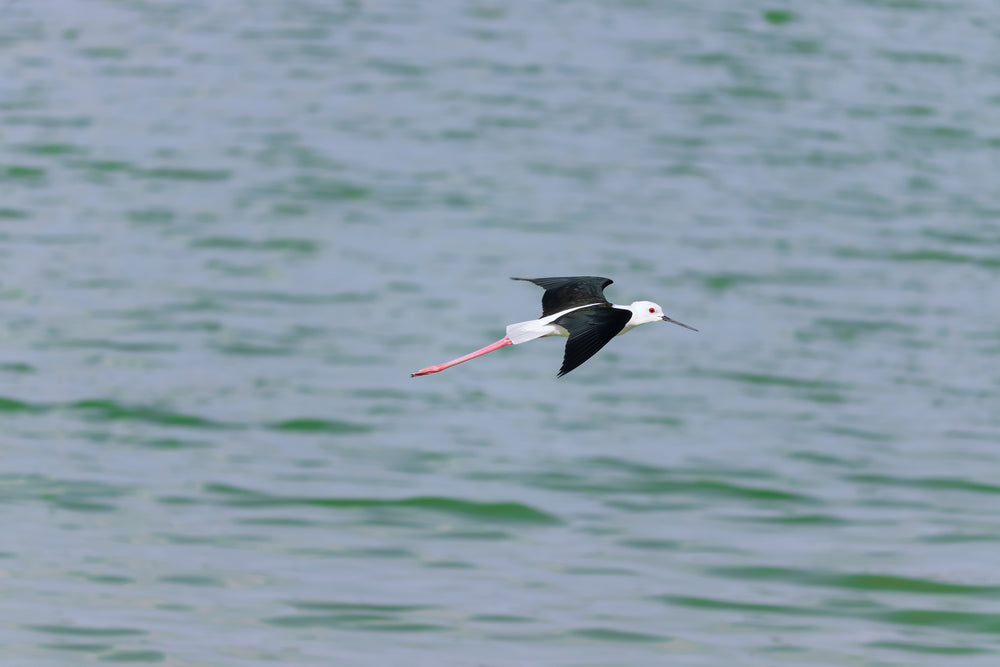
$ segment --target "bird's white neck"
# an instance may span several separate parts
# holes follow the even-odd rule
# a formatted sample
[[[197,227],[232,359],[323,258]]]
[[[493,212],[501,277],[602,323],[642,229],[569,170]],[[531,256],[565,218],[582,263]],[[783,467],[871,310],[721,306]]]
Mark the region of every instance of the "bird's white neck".
[[[643,313],[635,308],[633,305],[627,305],[613,304],[613,307],[630,311],[631,313],[631,318],[625,325],[622,330],[618,335],[620,335],[646,322],[640,318],[642,318]]]

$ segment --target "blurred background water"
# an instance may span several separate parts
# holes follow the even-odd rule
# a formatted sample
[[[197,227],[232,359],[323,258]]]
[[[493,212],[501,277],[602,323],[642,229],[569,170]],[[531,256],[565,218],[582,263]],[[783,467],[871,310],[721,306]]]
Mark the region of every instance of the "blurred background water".
[[[0,409],[1,655],[4,664],[161,663],[175,665],[995,665],[1000,647],[1000,455],[998,279],[1000,272],[1000,16],[989,3],[880,0],[814,3],[697,1],[439,2],[0,0]],[[507,348],[439,375],[411,379],[408,373],[496,341],[506,324],[538,316],[541,291],[507,276],[609,275],[612,301],[653,300],[701,333],[650,325],[615,341],[573,374],[557,380],[562,340]]]

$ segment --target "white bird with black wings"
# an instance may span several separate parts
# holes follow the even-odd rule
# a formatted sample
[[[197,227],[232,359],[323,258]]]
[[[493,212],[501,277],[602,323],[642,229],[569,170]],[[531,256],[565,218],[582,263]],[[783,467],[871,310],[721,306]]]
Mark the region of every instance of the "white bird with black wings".
[[[545,289],[542,299],[542,318],[508,325],[505,337],[486,347],[448,362],[424,368],[413,373],[411,377],[435,373],[508,345],[522,343],[542,337],[555,336],[568,337],[562,366],[557,376],[561,377],[581,365],[615,337],[643,324],[662,321],[670,322],[697,332],[693,327],[678,322],[664,315],[659,305],[649,301],[637,301],[627,306],[609,303],[603,295],[604,288],[613,283],[612,279],[590,276],[527,278],[511,278],[531,282]]]

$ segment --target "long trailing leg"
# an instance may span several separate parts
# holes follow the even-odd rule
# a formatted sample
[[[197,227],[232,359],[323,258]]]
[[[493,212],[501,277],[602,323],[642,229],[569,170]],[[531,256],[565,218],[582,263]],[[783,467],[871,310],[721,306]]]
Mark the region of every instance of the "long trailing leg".
[[[507,336],[481,349],[458,358],[444,363],[427,367],[412,373],[410,377],[420,376],[439,372],[448,368],[467,361],[493,351],[507,345],[514,344]]]

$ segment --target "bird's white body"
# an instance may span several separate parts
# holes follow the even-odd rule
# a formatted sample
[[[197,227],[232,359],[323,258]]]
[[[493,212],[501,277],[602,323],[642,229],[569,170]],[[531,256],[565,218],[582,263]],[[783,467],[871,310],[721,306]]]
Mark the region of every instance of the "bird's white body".
[[[563,327],[553,322],[566,314],[580,309],[603,304],[595,303],[571,308],[539,319],[516,323],[508,325],[506,329],[506,335],[514,345],[534,340],[541,337],[552,336],[569,337],[569,332]],[[631,318],[617,335],[621,335],[639,325],[663,320],[663,315],[661,307],[653,302],[645,301],[638,301],[628,306],[612,304],[612,307],[632,312]]]

